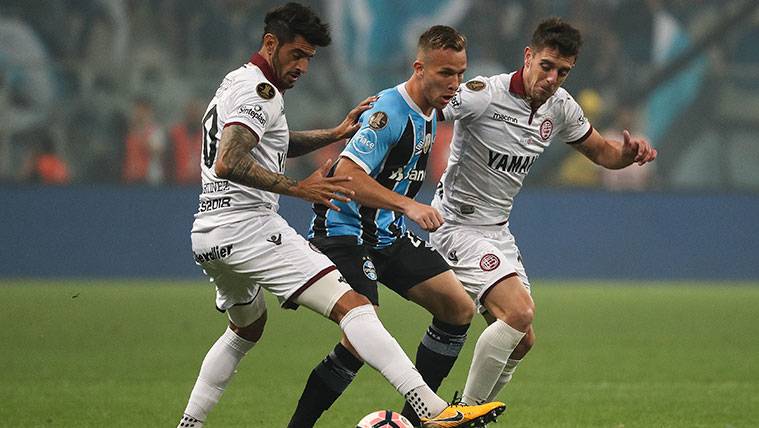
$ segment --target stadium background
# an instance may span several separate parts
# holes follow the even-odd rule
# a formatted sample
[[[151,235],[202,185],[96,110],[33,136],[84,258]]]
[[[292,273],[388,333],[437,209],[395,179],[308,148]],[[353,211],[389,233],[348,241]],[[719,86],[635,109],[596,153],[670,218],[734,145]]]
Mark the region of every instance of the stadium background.
[[[560,15],[582,30],[586,43],[566,85],[596,127],[611,137],[625,127],[650,139],[660,156],[652,165],[611,172],[598,169],[568,147],[553,146],[536,163],[517,202],[511,221],[534,285],[546,287],[539,300],[544,346],[515,386],[526,392],[509,424],[521,426],[655,426],[754,426],[759,419],[759,407],[759,375],[752,360],[757,352],[755,313],[759,300],[759,6],[755,1],[666,0],[460,1],[305,0],[332,25],[333,45],[319,51],[307,76],[287,95],[289,123],[294,130],[334,126],[359,99],[407,78],[415,39],[423,28],[439,23],[455,26],[469,37],[467,78],[515,70],[534,25],[545,16]],[[4,0],[0,6],[0,251],[1,338],[0,384],[0,426],[101,426],[124,407],[124,395],[141,395],[155,402],[171,395],[170,413],[144,404],[144,426],[171,424],[186,395],[203,352],[223,326],[223,319],[209,310],[211,289],[192,260],[188,233],[197,204],[200,114],[225,73],[246,61],[259,44],[264,12],[279,2],[247,0]],[[621,337],[602,342],[608,369],[598,368],[594,382],[575,390],[565,384],[556,391],[586,398],[584,414],[569,414],[546,403],[540,369],[565,381],[561,370],[580,372],[577,360],[560,363],[550,356],[556,344],[591,349],[597,343],[567,339],[591,322],[607,326],[595,334]],[[81,373],[107,358],[124,364],[101,375],[143,370],[150,358],[131,354],[144,339],[159,359],[173,360],[165,344],[198,324],[174,303],[205,320],[187,344],[165,392],[118,374],[106,385]],[[674,366],[646,367],[656,378],[679,386],[673,390],[661,386],[621,389],[662,414],[682,410],[674,418],[655,419],[635,413],[617,386],[615,359],[660,357]],[[422,199],[429,200],[434,183],[444,167],[450,128],[441,127]],[[341,148],[336,146],[288,162],[288,174],[300,179]],[[308,204],[284,197],[281,212],[302,233],[311,217]],[[221,412],[216,426],[235,426],[249,403],[240,391]],[[325,349],[315,349],[278,399],[294,400],[306,372]],[[650,342],[669,349],[666,354],[635,354],[651,344],[637,335],[642,316],[657,333]],[[144,317],[171,323],[181,318],[176,330],[154,330],[150,338],[126,331],[155,328]],[[64,410],[90,396],[108,396],[117,406],[94,401],[89,410]],[[518,412],[533,405],[548,418],[530,425]],[[302,318],[270,310],[276,329]],[[92,319],[120,342],[84,341],[85,336],[102,339]],[[394,332],[410,350],[421,332]],[[345,426],[362,415],[345,404],[342,424],[322,426]],[[354,395],[346,400],[367,411],[378,406]],[[615,418],[601,419],[593,410],[598,399]],[[704,384],[688,390],[679,381],[700,376]],[[695,332],[680,325],[670,328],[671,315],[696,326]],[[67,387],[62,397],[51,392],[61,377]],[[132,318],[116,316],[108,307],[130,311]],[[39,304],[53,301],[56,307],[39,314]],[[33,412],[39,407],[51,407],[43,416]],[[675,405],[667,398],[674,393],[682,399]],[[680,355],[692,365],[677,367]],[[466,369],[457,365],[459,384]],[[114,383],[123,394],[113,398]]]

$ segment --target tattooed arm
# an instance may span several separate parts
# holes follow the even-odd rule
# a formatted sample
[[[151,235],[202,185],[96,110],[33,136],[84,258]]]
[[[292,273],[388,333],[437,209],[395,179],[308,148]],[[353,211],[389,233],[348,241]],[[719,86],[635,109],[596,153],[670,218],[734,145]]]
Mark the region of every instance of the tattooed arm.
[[[324,204],[333,209],[340,210],[330,202],[331,198],[346,202],[350,199],[343,195],[353,195],[352,191],[340,185],[352,179],[348,177],[325,177],[330,165],[331,159],[310,176],[302,181],[298,181],[289,177],[266,169],[256,162],[251,152],[258,143],[258,137],[244,126],[232,125],[224,128],[219,145],[219,153],[214,166],[214,171],[218,177],[251,187],[275,193],[297,197],[313,202]]]
[[[327,130],[323,129],[321,130],[299,131],[290,131],[289,136],[289,142],[288,157],[296,157],[301,156],[342,139],[337,137],[334,129]]]
[[[290,131],[288,157],[298,157],[325,146],[343,139],[351,137],[360,127],[358,120],[360,115],[371,107],[371,104],[378,99],[375,95],[364,100],[348,113],[341,123],[336,128],[307,131]]]
[[[264,168],[256,162],[251,153],[252,149],[258,144],[258,137],[245,127],[238,125],[232,125],[224,128],[219,146],[219,153],[215,165],[215,171],[217,176],[251,187],[276,193],[294,196],[293,191],[298,184],[297,180],[268,170]]]

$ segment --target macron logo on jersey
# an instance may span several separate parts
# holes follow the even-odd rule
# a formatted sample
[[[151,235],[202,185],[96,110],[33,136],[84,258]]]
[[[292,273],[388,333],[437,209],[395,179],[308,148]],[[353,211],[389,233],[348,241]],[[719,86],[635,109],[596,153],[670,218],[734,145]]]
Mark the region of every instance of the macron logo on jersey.
[[[503,172],[514,172],[522,174],[526,174],[537,159],[537,156],[530,156],[510,155],[499,153],[489,150],[489,157],[488,166],[493,169],[499,170]]]
[[[514,124],[518,124],[518,119],[514,117],[510,116],[506,114],[501,114],[497,112],[494,112],[492,118],[492,119],[503,122]]]

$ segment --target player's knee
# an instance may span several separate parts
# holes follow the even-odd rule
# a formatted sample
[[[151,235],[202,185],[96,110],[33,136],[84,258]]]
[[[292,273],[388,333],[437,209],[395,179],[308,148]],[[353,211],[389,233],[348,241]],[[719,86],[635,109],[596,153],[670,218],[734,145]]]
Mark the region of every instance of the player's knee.
[[[457,325],[462,325],[469,324],[473,318],[476,312],[475,304],[467,294],[462,292],[450,294],[442,298],[437,298],[432,302],[424,302],[423,307],[424,305],[435,318],[450,324]]]
[[[530,304],[525,306],[521,312],[521,317],[523,322],[531,326],[533,322],[535,317],[535,307],[534,305],[531,301]]]
[[[350,290],[340,297],[333,307],[329,317],[332,320],[338,323],[351,310],[359,306],[371,304],[368,298],[352,290]]]
[[[516,316],[518,320],[518,324],[527,328],[532,325],[534,318],[535,310],[534,305],[530,305],[524,307],[517,311]]]
[[[503,320],[505,322],[514,328],[520,331],[527,331],[533,322],[535,314],[535,308],[531,301],[530,303],[511,308],[507,311]]]
[[[252,342],[257,342],[262,337],[267,320],[267,314],[265,311],[258,319],[249,325],[241,327],[236,325],[233,321],[230,320],[229,325],[231,330],[240,337]]]
[[[518,345],[518,348],[521,348],[521,351],[525,354],[531,350],[535,343],[536,338],[534,332],[531,330],[529,334],[525,335]]]
[[[457,325],[463,325],[471,322],[476,312],[475,304],[467,295],[464,299],[460,298],[455,301],[451,302],[452,312],[449,308],[450,313],[453,318],[450,322]]]
[[[230,328],[239,336],[251,341],[258,341],[262,335],[264,327],[266,323],[266,305],[263,293],[259,292],[250,303],[239,305],[235,305],[227,310]]]

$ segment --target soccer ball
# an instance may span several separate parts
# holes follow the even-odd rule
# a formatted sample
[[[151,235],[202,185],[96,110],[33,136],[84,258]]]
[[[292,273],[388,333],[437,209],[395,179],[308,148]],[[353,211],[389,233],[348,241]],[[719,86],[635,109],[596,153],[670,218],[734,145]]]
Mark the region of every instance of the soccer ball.
[[[413,424],[410,421],[400,414],[390,410],[381,410],[370,413],[361,419],[356,426],[356,428],[414,428]]]

